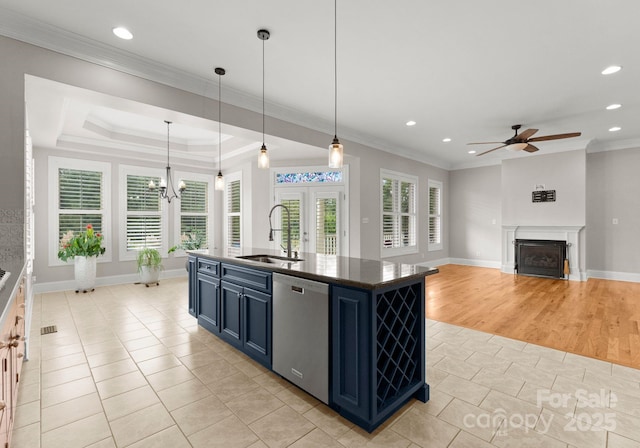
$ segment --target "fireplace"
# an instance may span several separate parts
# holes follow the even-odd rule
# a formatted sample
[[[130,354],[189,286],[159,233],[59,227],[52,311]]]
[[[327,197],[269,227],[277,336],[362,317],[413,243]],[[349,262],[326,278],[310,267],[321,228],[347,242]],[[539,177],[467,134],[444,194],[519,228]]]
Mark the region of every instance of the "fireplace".
[[[515,239],[515,263],[517,274],[555,278],[564,278],[564,261],[566,257],[567,242],[555,240]]]

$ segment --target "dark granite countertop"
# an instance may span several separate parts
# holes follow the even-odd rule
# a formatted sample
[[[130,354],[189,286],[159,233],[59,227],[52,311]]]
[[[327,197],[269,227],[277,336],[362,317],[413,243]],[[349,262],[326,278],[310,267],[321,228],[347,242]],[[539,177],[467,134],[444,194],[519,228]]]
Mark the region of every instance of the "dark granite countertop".
[[[10,273],[10,275],[0,291],[0,314],[0,328],[4,322],[6,308],[18,283],[22,276],[25,265],[22,259],[13,258],[11,259],[6,259],[0,260],[0,268]]]
[[[282,256],[282,252],[269,249],[245,248],[235,251],[230,255],[228,250],[187,251],[192,255],[203,257],[219,261],[232,263],[327,283],[331,283],[371,290],[435,274],[439,272],[437,268],[375,260],[309,253],[303,253],[299,254],[300,261],[290,262],[265,263],[236,257],[264,254],[271,256]]]

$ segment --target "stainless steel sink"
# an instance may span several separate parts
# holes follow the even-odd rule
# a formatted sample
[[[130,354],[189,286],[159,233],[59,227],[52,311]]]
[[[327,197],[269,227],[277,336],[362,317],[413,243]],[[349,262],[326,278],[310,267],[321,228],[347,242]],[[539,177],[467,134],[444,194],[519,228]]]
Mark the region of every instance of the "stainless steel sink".
[[[239,256],[235,258],[242,259],[264,263],[273,264],[290,263],[304,261],[299,258],[292,258],[281,256],[277,256],[262,254],[257,255]]]

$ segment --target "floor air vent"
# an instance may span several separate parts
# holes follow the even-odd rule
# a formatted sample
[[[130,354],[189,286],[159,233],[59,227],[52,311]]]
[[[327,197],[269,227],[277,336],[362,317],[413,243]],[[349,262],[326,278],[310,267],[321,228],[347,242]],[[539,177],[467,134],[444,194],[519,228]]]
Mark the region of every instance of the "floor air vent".
[[[43,335],[57,332],[57,327],[54,325],[50,326],[42,327],[41,330],[41,335]]]

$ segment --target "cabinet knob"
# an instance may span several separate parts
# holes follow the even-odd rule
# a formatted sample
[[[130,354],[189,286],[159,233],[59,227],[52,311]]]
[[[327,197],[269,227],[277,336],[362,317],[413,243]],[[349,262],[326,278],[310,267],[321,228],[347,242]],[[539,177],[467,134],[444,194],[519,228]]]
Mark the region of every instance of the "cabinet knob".
[[[18,321],[22,319],[23,319],[25,318],[21,315],[17,315],[16,318],[17,322]]]
[[[0,400],[0,410],[4,410],[6,407],[6,402],[4,400]]]
[[[17,340],[14,340],[12,341],[8,344],[10,347],[19,347],[17,346],[21,343]]]
[[[0,349],[7,347],[7,345],[4,341],[0,341]]]
[[[19,308],[25,308],[25,304],[23,303],[22,302],[19,306]]]
[[[19,358],[23,358],[24,356],[24,354],[22,353],[18,353],[17,356]]]

